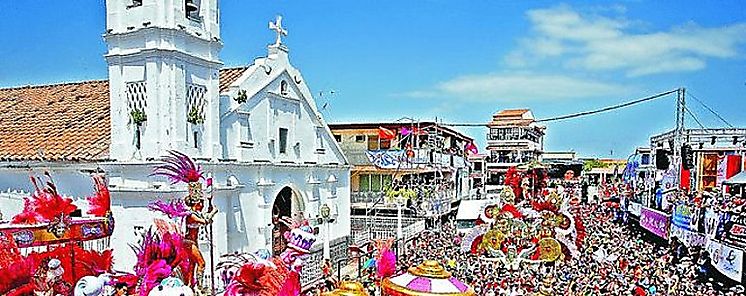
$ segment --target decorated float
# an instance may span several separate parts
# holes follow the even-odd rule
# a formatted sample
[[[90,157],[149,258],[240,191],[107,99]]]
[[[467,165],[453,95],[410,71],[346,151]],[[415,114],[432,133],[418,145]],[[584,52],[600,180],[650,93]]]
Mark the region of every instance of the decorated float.
[[[10,222],[0,224],[0,291],[0,295],[70,295],[79,287],[72,285],[80,281],[85,282],[103,273],[111,271],[112,256],[108,241],[114,229],[114,220],[110,210],[110,198],[106,183],[102,176],[93,176],[95,194],[87,198],[89,208],[85,214],[73,203],[73,199],[60,195],[49,173],[45,173],[44,177],[30,176],[34,189],[31,196],[24,198],[23,211],[15,215]]]
[[[352,281],[344,281],[340,283],[338,288],[330,292],[323,293],[322,296],[368,296],[370,295],[365,289],[361,283]]]
[[[285,233],[287,240],[287,247],[279,256],[269,257],[269,251],[261,251],[256,254],[230,254],[222,256],[222,260],[218,266],[221,276],[226,282],[227,286],[224,295],[229,296],[295,296],[301,294],[300,273],[303,266],[313,244],[317,240],[307,221],[292,223],[290,231]]]
[[[565,260],[577,255],[585,234],[585,230],[580,219],[573,214],[578,199],[571,192],[546,189],[546,174],[541,173],[541,167],[531,167],[522,172],[512,168],[506,175],[506,186],[500,194],[498,202],[485,208],[476,222],[477,226],[461,240],[461,250],[480,256],[483,260],[498,262],[502,267],[512,270],[519,270],[521,266]]]
[[[458,296],[471,296],[475,295],[474,290],[467,285],[452,276],[451,273],[446,271],[441,264],[433,260],[427,260],[418,266],[409,268],[407,272],[399,275],[384,279],[381,284],[382,291],[384,296],[435,296],[439,295]]]

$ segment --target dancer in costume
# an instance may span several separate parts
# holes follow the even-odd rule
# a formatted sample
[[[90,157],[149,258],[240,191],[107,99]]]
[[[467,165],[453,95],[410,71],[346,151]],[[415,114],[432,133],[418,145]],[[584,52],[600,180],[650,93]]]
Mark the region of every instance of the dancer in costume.
[[[185,283],[195,286],[201,292],[205,292],[206,288],[202,285],[205,266],[205,261],[198,244],[198,239],[200,228],[211,224],[213,216],[218,212],[211,204],[207,212],[203,212],[204,208],[204,198],[201,180],[205,179],[201,167],[197,166],[188,156],[176,151],[169,151],[169,155],[162,158],[163,164],[156,167],[152,175],[163,176],[170,180],[172,184],[181,183],[186,183],[188,187],[188,196],[184,198],[184,204],[189,208],[187,213],[182,212],[175,215],[183,217],[186,229],[183,242],[185,247],[188,251],[192,264],[197,265],[194,274],[188,274],[184,279]],[[208,186],[211,186],[211,181],[207,180]],[[166,212],[169,216],[173,216],[173,213]]]

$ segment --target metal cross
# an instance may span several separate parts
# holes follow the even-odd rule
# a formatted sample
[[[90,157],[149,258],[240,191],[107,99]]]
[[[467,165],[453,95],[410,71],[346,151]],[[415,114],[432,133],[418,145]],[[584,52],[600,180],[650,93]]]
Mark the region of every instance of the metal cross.
[[[288,33],[286,29],[282,27],[282,16],[278,15],[275,22],[274,23],[270,21],[269,24],[269,29],[275,31],[277,36],[276,37],[276,41],[274,45],[279,46],[282,42],[281,38],[288,35]]]

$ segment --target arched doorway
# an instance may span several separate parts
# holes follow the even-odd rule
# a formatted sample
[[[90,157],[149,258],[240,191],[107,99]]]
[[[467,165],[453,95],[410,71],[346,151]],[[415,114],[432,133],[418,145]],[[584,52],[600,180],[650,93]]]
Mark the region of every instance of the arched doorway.
[[[284,233],[290,230],[291,223],[299,221],[303,218],[304,203],[300,193],[288,186],[286,186],[280,190],[275,199],[272,209],[272,222],[273,226],[272,237],[272,253],[275,255],[279,255],[285,248],[287,244],[287,241],[284,236]]]

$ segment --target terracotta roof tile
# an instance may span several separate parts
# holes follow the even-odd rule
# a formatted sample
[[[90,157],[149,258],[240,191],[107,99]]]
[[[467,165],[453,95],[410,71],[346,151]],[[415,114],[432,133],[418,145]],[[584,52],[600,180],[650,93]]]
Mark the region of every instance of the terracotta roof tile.
[[[230,85],[238,79],[249,67],[237,67],[235,68],[229,68],[221,69],[219,77],[220,85],[220,93],[222,93],[228,89]]]
[[[35,160],[58,161],[91,161],[107,159],[111,142],[110,125],[109,84],[107,80],[95,80],[82,82],[20,87],[0,89],[0,153],[0,161],[30,161]],[[240,67],[220,70],[220,88],[221,92],[237,79],[248,68]]]
[[[0,128],[0,160],[35,160],[72,161],[106,159],[110,143],[109,110],[109,92],[108,81],[99,80],[73,83],[0,89]]]

